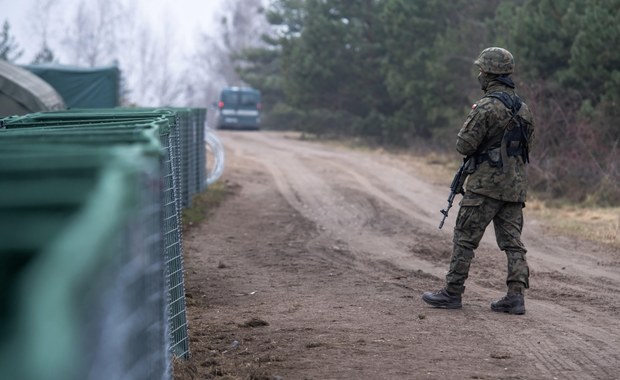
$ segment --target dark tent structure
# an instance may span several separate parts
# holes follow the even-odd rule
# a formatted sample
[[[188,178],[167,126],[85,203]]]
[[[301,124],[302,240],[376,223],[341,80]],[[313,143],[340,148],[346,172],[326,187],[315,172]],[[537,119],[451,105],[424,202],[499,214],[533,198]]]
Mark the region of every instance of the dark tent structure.
[[[88,68],[56,64],[50,64],[26,65],[20,66],[40,77],[52,86],[62,97],[68,108],[111,108],[119,106],[120,102],[120,70],[116,65]]]
[[[30,113],[42,111],[62,110],[66,108],[63,99],[53,87],[42,79],[28,71],[4,60],[0,60],[0,116],[23,115]]]

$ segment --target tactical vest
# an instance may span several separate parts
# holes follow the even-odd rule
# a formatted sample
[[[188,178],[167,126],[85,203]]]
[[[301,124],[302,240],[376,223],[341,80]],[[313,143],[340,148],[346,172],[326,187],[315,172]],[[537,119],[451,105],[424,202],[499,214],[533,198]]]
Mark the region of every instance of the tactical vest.
[[[529,163],[529,151],[528,140],[531,132],[529,131],[528,124],[519,114],[522,104],[522,100],[516,95],[513,97],[507,93],[502,91],[497,91],[484,96],[500,100],[510,111],[511,117],[504,127],[504,133],[498,138],[493,139],[487,142],[482,148],[480,153],[476,155],[476,163],[479,164],[487,160],[492,167],[502,167],[507,158],[513,156],[521,156],[523,163]]]

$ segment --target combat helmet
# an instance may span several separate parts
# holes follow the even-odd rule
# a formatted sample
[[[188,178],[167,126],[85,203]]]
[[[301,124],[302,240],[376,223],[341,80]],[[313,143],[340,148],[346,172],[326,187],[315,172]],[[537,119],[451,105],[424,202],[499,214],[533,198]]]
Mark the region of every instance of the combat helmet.
[[[480,68],[482,72],[493,74],[509,74],[513,72],[514,68],[514,59],[512,54],[508,50],[498,47],[490,47],[483,50],[479,56],[473,63]]]

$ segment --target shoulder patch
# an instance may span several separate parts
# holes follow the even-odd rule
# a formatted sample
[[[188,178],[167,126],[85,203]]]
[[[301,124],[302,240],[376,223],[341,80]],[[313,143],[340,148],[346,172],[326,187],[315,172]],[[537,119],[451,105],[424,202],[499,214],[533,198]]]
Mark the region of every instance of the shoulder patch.
[[[478,104],[476,103],[474,103],[471,108],[472,108],[472,110],[477,108]]]

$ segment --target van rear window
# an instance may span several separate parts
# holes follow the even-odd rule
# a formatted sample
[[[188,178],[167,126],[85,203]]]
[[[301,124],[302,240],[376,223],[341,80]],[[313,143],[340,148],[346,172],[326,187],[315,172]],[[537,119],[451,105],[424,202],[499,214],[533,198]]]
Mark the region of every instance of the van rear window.
[[[240,102],[241,106],[256,106],[259,101],[257,95],[253,93],[241,93]]]
[[[255,93],[243,92],[227,92],[222,94],[222,100],[226,106],[232,107],[241,106],[256,107],[258,103],[260,103],[259,95]]]
[[[238,94],[233,92],[222,93],[222,100],[226,106],[234,106],[238,105]]]

